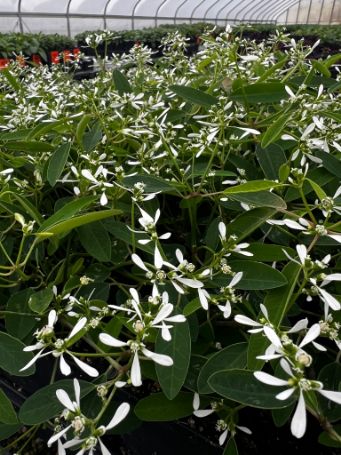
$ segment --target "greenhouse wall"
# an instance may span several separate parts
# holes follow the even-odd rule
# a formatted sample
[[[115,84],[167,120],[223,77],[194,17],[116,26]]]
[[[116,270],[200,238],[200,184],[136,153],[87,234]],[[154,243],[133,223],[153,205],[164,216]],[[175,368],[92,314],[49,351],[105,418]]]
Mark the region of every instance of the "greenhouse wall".
[[[83,31],[105,28],[116,30],[144,28],[168,23],[201,22],[210,22],[220,25],[238,23],[308,24],[341,24],[341,4],[339,0],[191,0],[59,0],[0,0],[0,31],[59,33],[73,35]]]

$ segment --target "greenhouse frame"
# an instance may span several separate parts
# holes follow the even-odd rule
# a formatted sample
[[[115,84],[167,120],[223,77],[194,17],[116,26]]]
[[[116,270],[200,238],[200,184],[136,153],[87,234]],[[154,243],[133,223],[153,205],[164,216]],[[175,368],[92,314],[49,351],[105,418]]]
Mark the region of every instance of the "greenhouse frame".
[[[336,0],[185,0],[95,0],[61,0],[57,1],[45,0],[0,0],[0,31],[61,33],[72,36],[84,30],[105,29],[121,30],[126,29],[136,29],[164,24],[174,24],[186,22],[210,22],[218,25],[246,23],[291,24],[341,24],[341,2]]]

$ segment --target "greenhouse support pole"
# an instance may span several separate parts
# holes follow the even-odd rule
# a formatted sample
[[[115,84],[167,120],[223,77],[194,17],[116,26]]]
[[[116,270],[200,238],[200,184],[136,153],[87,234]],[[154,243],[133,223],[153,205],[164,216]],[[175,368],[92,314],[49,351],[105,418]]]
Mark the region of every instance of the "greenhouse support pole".
[[[321,22],[322,14],[324,7],[325,0],[322,0],[322,1],[319,14],[318,23],[319,25]]]
[[[276,22],[278,20],[278,16],[279,18],[283,13],[287,13],[287,22],[288,20],[289,12],[291,8],[297,4],[299,0],[286,0],[283,4],[276,8],[272,11],[270,17],[269,15],[269,19],[273,18]]]
[[[155,22],[155,27],[159,26],[158,25],[158,17],[160,10],[169,0],[163,0],[159,5],[156,11],[154,20]]]
[[[334,13],[335,5],[336,1],[334,0],[333,1],[333,3],[330,16],[329,23],[330,25],[332,22]]]
[[[18,15],[19,25],[20,33],[23,33],[24,31],[23,27],[23,23],[21,11],[22,0],[19,0],[18,5]]]
[[[309,24],[309,20],[311,12],[312,2],[312,0],[310,0],[308,9],[306,23]]]
[[[203,4],[207,1],[205,0],[201,0],[197,6],[193,9],[190,17],[190,23],[192,23],[195,11]]]
[[[230,9],[228,13],[229,14],[230,14],[238,8],[239,5],[240,7],[240,4],[244,3],[245,0],[240,0],[242,1],[238,4],[237,4]],[[238,20],[237,18],[232,19],[232,17],[231,20],[233,20],[235,23],[239,21]],[[238,16],[238,13],[237,14]],[[226,17],[227,19],[227,16]]]
[[[132,12],[131,21],[132,26],[132,30],[135,30],[135,15],[137,8],[141,2],[143,0],[137,0],[134,5]]]
[[[220,0],[216,0],[206,11],[204,15],[204,19],[206,19],[209,11],[217,4],[221,1]]]
[[[299,0],[297,7],[297,10],[295,23],[298,24],[299,16],[300,9],[301,5],[301,0]]]
[[[176,24],[177,18],[179,11],[183,5],[184,5],[190,0],[184,0],[177,8],[174,15],[174,24]]]
[[[112,0],[107,0],[106,4],[105,5],[103,13],[104,17],[104,29],[107,29],[107,13],[109,5],[110,4]]]
[[[269,2],[267,2],[265,6],[266,7],[264,11],[264,3],[254,12],[259,14],[255,17],[256,22],[257,21],[261,21],[261,18],[265,20],[270,22],[272,21],[271,16],[272,18],[271,14],[278,10],[278,8],[282,8],[283,6],[284,5],[279,5],[279,7],[277,3],[277,9],[276,7],[276,3],[273,9],[272,8],[269,16],[269,12],[266,13],[266,11],[270,11],[269,10],[267,3]],[[291,1],[293,0],[288,0]]]
[[[72,0],[69,0],[67,6],[66,12],[67,28],[67,32],[69,37],[71,37],[71,30],[70,15],[70,8]]]
[[[216,24],[218,24],[218,18],[220,14],[233,0],[230,0],[221,7],[223,8],[220,8],[216,15],[215,21],[216,19]],[[225,25],[227,25],[227,19],[225,19]]]

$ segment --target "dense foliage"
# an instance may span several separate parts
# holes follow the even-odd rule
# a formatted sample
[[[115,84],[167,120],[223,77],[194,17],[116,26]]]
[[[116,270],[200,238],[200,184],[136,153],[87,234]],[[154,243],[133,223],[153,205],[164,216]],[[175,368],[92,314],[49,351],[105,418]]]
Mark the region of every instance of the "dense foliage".
[[[300,439],[306,431],[306,410],[321,423],[320,443],[340,447],[340,359],[340,226],[340,74],[332,77],[331,68],[336,59],[309,62],[312,49],[279,32],[260,44],[235,37],[227,31],[214,38],[209,34],[203,37],[203,49],[190,59],[185,55],[186,39],[176,32],[164,39],[164,56],[153,62],[150,48],[135,45],[128,54],[114,58],[114,70],[101,72],[95,79],[76,82],[58,67],[11,67],[0,73],[0,221],[1,369],[25,385],[26,377],[43,370],[45,381],[17,410],[4,391],[0,391],[0,437],[20,454],[42,426],[51,430],[48,446],[58,445],[59,455],[75,446],[79,454],[108,453],[105,432],[127,432],[141,421],[171,421],[194,414],[199,419],[210,415],[225,454],[237,454],[238,432],[249,433],[238,413],[246,407],[270,409],[275,426],[291,422],[291,434]],[[101,44],[101,35],[89,43],[95,48]]]

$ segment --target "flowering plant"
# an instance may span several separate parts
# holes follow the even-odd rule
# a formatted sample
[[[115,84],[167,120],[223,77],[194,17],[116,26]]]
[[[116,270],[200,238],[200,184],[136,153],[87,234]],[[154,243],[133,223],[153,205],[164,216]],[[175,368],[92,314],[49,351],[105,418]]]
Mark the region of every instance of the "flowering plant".
[[[2,104],[0,115],[0,276],[1,296],[0,367],[4,373],[22,379],[43,371],[47,379],[20,404],[11,402],[5,390],[1,391],[0,436],[7,448],[14,447],[21,453],[43,424],[51,430],[48,445],[56,444],[60,455],[75,447],[79,454],[110,453],[108,431],[129,432],[139,422],[210,416],[219,433],[215,441],[225,447],[225,454],[236,453],[240,431],[250,435],[252,430],[243,425],[244,408],[269,409],[276,424],[284,425],[291,419],[291,433],[299,439],[305,434],[307,411],[318,420],[322,428],[320,442],[338,447],[341,437],[336,424],[340,416],[340,303],[340,201],[340,74],[332,68],[333,58],[317,63],[308,59],[312,49],[279,32],[260,45],[230,35],[228,30],[214,38],[209,34],[204,38],[201,52],[188,59],[185,38],[175,32],[164,41],[164,56],[152,65],[150,48],[136,45],[127,55],[112,56],[113,70],[103,69],[95,80],[74,81],[59,69],[11,67],[0,73]],[[100,36],[91,40],[96,45],[108,36]]]

